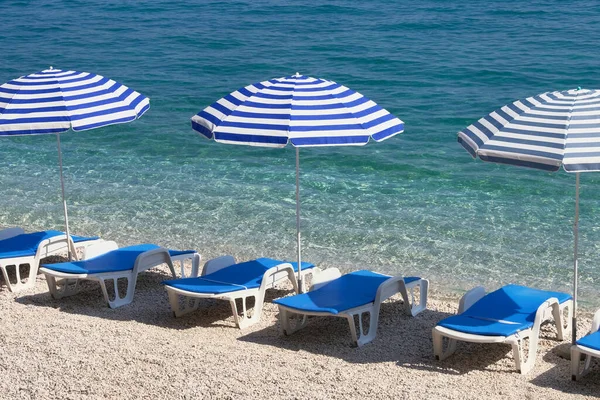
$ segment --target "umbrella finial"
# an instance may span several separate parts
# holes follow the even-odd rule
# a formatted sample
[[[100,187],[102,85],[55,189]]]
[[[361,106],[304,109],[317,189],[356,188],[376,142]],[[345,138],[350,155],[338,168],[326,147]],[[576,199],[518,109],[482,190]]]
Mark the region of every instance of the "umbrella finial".
[[[52,70],[53,68],[53,66],[50,66],[49,69]]]
[[[293,76],[295,77],[299,77],[302,75],[298,72],[295,72],[297,73]]]
[[[581,88],[579,85],[576,90],[581,90]]]

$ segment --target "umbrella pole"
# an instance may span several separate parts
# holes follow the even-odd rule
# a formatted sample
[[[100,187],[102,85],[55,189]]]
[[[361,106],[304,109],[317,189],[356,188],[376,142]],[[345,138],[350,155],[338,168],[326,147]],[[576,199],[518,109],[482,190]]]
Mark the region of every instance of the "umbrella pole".
[[[578,232],[579,210],[579,195],[580,177],[580,173],[577,171],[576,176],[575,217],[573,229],[574,235],[574,260],[573,283],[573,307],[572,330],[572,343],[575,344],[577,339],[577,311],[578,277]]]
[[[59,166],[61,185],[63,206],[65,222],[65,231],[67,238],[67,244],[68,260],[71,261],[71,249],[69,243],[70,234],[69,229],[67,207],[65,193],[64,179],[63,174],[62,155],[60,141],[60,133],[55,134],[57,138],[58,156]]]
[[[300,148],[296,147],[296,209],[296,215],[297,237],[297,251],[298,273],[298,287],[299,293],[304,293],[304,289],[302,277],[301,272],[301,242],[300,219],[300,201],[299,178],[299,164],[300,166],[299,157],[299,149]]]

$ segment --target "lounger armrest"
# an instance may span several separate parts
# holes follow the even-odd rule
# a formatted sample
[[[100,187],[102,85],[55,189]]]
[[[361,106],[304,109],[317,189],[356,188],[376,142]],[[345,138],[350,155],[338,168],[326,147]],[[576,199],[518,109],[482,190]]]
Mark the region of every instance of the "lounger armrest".
[[[137,256],[134,266],[133,271],[134,276],[144,271],[164,263],[168,265],[171,272],[173,278],[177,278],[172,260],[171,259],[168,249],[161,247],[155,249],[149,250],[142,253]]]
[[[598,310],[597,310],[594,316],[592,321],[592,325],[590,333],[593,333],[599,330],[600,328],[600,309]]]
[[[381,283],[378,288],[377,291],[374,304],[380,304],[387,299],[397,293],[400,293],[404,296],[402,297],[408,299],[408,294],[404,280],[404,276],[394,276]]]
[[[99,241],[83,248],[82,253],[82,260],[87,260],[101,255],[114,250],[118,249],[117,243],[113,241]]]
[[[54,255],[58,252],[65,251],[69,248],[73,260],[77,261],[78,260],[76,251],[74,243],[71,237],[68,237],[65,233],[60,235],[54,236],[41,241],[38,245],[35,258],[39,260],[50,255]]]
[[[539,329],[546,316],[546,310],[552,306],[558,314],[559,310],[559,303],[557,297],[552,297],[547,300],[539,306],[536,312],[533,329],[534,331],[534,335],[539,336]],[[556,325],[561,323],[560,318],[558,321],[555,321]]]
[[[337,268],[329,268],[322,270],[315,268],[312,277],[312,284],[310,290],[311,291],[315,290],[340,277],[341,277],[341,271]]]
[[[226,255],[208,260],[204,265],[201,275],[202,276],[212,273],[235,264],[236,262],[234,257],[230,255]]]
[[[477,286],[464,294],[461,298],[459,302],[459,306],[457,314],[461,314],[486,295],[485,289],[481,286]]]
[[[1,230],[0,231],[0,240],[8,239],[25,233],[25,232],[22,228],[18,227],[10,227],[12,228],[8,228]]]
[[[282,263],[268,269],[263,275],[260,288],[260,292],[264,293],[266,288],[272,287],[276,283],[282,278],[282,275],[287,273],[288,278],[292,284],[296,293],[298,293],[298,284],[296,279],[296,275],[293,268],[292,264],[288,263]]]

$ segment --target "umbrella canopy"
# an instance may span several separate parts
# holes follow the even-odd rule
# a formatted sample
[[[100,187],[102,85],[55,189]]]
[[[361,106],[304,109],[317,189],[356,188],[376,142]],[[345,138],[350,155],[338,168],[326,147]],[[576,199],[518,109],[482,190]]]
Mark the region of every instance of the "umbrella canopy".
[[[297,249],[299,266],[301,260],[299,177],[299,147],[354,145],[358,146],[367,144],[371,138],[378,142],[400,133],[404,131],[404,123],[384,109],[359,93],[335,82],[301,75],[296,75],[265,81],[247,86],[226,96],[192,117],[192,128],[204,136],[217,142],[269,147],[285,147],[289,141],[296,149],[296,195]],[[300,285],[301,281],[299,268],[298,276]]]
[[[549,92],[514,102],[484,117],[458,133],[458,140],[473,157],[478,157],[485,161],[515,165],[556,172],[562,165],[566,172],[576,173],[576,204],[574,228],[574,268],[573,287],[574,311],[577,305],[578,265],[577,255],[579,207],[579,172],[600,171],[600,90],[579,89]],[[576,342],[576,311],[573,315],[573,342]]]
[[[59,164],[66,232],[69,236],[68,219],[62,170],[62,157],[60,145],[60,134],[69,130],[82,131],[114,124],[129,122],[138,118],[149,109],[149,99],[137,92],[123,85],[105,77],[85,72],[64,71],[50,68],[50,69],[15,79],[0,86],[0,136],[56,134],[59,156]]]

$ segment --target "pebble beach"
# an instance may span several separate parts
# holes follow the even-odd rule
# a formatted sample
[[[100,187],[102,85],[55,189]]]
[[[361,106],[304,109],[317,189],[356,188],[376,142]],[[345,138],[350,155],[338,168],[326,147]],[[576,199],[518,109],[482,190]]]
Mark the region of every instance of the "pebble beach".
[[[595,368],[580,382],[571,382],[568,362],[554,352],[561,343],[555,340],[556,331],[551,323],[543,326],[535,368],[525,376],[515,372],[510,345],[481,345],[460,343],[455,354],[442,362],[434,360],[430,331],[439,320],[456,312],[459,297],[432,291],[427,309],[415,317],[406,316],[402,311],[400,298],[394,296],[382,305],[377,336],[374,341],[359,348],[353,347],[346,320],[341,318],[314,318],[307,327],[289,336],[280,334],[277,307],[270,302],[275,298],[292,294],[291,285],[269,290],[261,322],[243,330],[236,329],[228,302],[205,301],[197,312],[178,318],[173,317],[165,291],[160,282],[168,277],[168,268],[158,267],[140,275],[133,303],[116,309],[109,309],[97,283],[84,284],[79,294],[58,300],[50,298],[43,275],[38,276],[35,288],[17,295],[1,288],[0,296],[0,399],[128,399],[151,398],[188,399],[255,399],[260,398],[303,399],[391,398],[406,399],[595,399],[600,389],[600,368]],[[590,328],[590,314],[583,314],[579,321],[580,333]]]
[[[398,295],[383,303],[375,340],[359,348],[353,347],[345,318],[312,318],[306,328],[289,336],[281,335],[275,299],[293,294],[291,284],[268,291],[261,322],[240,331],[226,302],[202,300],[200,310],[175,319],[162,282],[170,277],[164,265],[140,274],[132,304],[109,309],[96,282],[85,282],[76,296],[52,299],[43,274],[38,274],[34,288],[12,294],[0,277],[0,399],[495,399],[591,399],[600,396],[600,362],[579,382],[571,382],[570,361],[562,357],[572,338],[557,342],[553,324],[543,325],[534,369],[524,376],[516,372],[510,345],[459,344],[456,353],[444,361],[434,360],[431,330],[440,320],[456,313],[461,294],[480,284],[490,291],[510,283],[572,294],[574,264],[578,266],[578,338],[590,330],[592,315],[600,306],[600,174],[590,169],[580,177],[562,170],[550,172],[474,160],[457,141],[457,133],[503,105],[541,93],[600,88],[598,40],[599,5],[594,1],[537,0],[496,2],[429,0],[410,2],[332,0],[327,2],[262,0],[151,1],[89,0],[83,2],[2,0],[0,6],[2,56],[0,60],[0,116],[19,116],[17,125],[0,120],[0,228],[21,227],[27,232],[66,229],[63,201],[68,205],[70,233],[116,241],[121,247],[146,243],[173,249],[196,249],[205,260],[231,253],[240,261],[264,257],[289,260],[297,258],[297,228],[301,233],[301,258],[323,269],[334,267],[345,273],[365,268],[390,275],[419,276],[430,280],[428,308],[415,317],[404,315]],[[294,74],[338,82],[370,99],[403,122],[403,133],[363,146],[303,147],[297,165],[292,143],[280,149],[215,143],[193,130],[189,120],[220,98],[248,85]],[[110,78],[149,98],[136,120],[80,131],[72,124],[59,136],[25,130],[33,86],[15,90],[14,79],[48,69],[84,71]],[[62,106],[42,105],[51,121],[61,120]],[[7,89],[27,98],[2,97]],[[77,90],[76,101],[87,97]]]

